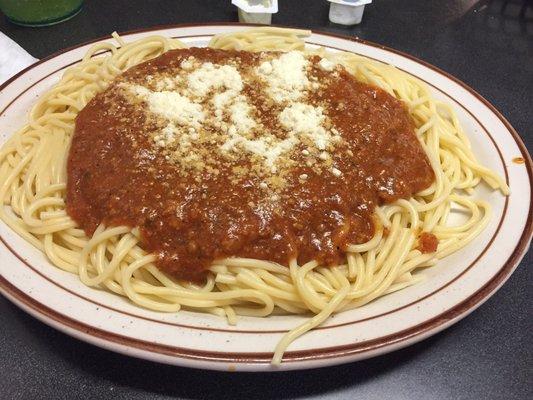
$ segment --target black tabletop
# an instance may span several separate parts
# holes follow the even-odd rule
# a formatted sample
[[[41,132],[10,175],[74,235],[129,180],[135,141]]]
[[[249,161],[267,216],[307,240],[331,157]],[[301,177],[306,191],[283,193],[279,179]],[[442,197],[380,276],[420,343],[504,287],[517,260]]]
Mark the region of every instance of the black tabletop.
[[[411,347],[369,360],[336,367],[299,372],[263,374],[221,373],[166,366],[122,356],[73,339],[33,319],[0,296],[0,399],[77,399],[100,398],[131,399],[187,398],[194,399],[288,399],[293,398],[374,399],[533,399],[533,357],[531,335],[533,329],[531,308],[532,256],[529,252],[507,283],[489,300],[475,312],[447,330]],[[376,0],[366,8],[363,22],[355,27],[346,28],[328,23],[328,3],[324,0],[280,0],[280,12],[273,17],[273,23],[334,32],[371,40],[409,53],[444,69],[470,85],[496,106],[519,132],[531,151],[533,144],[533,3],[520,18],[522,0],[506,1],[442,0]],[[224,21],[237,21],[237,15],[229,0],[202,1],[144,0],[87,0],[81,13],[69,21],[52,27],[35,29],[14,26],[0,16],[0,30],[17,42],[34,56],[41,58],[63,48],[118,31],[124,31],[164,24]]]

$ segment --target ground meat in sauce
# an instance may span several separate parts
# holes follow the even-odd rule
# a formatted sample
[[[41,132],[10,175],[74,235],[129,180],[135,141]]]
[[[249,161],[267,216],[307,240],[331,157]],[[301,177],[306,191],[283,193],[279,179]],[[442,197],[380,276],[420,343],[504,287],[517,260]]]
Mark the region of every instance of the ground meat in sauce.
[[[432,234],[427,232],[422,232],[419,237],[418,241],[419,241],[418,249],[424,254],[437,252],[436,251],[438,246],[438,240],[435,235]]]
[[[170,51],[149,62],[133,67],[121,76],[105,91],[95,96],[78,115],[68,161],[67,212],[90,236],[99,224],[140,227],[143,248],[158,255],[157,267],[178,278],[198,281],[204,278],[206,268],[216,259],[229,256],[249,257],[275,261],[285,265],[295,256],[300,264],[315,259],[329,266],[344,261],[346,245],[353,243],[362,243],[372,238],[375,228],[373,210],[378,205],[409,197],[430,185],[435,180],[429,162],[415,135],[413,121],[402,103],[381,89],[359,82],[341,67],[335,74],[316,69],[319,57],[311,58],[311,73],[321,85],[320,90],[306,94],[306,102],[323,107],[329,119],[343,138],[343,145],[330,155],[340,174],[320,173],[306,162],[300,150],[292,156],[294,162],[274,203],[264,206],[264,194],[260,187],[261,178],[244,174],[237,181],[229,176],[236,165],[249,171],[251,162],[243,159],[220,166],[216,174],[206,170],[194,177],[180,173],[179,166],[171,163],[155,150],[148,131],[157,127],[157,122],[148,117],[141,107],[125,98],[118,86],[125,82],[140,82],[160,72],[179,70],[181,61],[191,56],[198,60],[222,64],[237,59],[241,69],[255,67],[261,62],[257,53],[192,48]],[[243,92],[252,104],[265,129],[273,129],[282,105],[267,101],[260,85],[246,84]],[[434,236],[421,235],[422,252],[434,251]]]

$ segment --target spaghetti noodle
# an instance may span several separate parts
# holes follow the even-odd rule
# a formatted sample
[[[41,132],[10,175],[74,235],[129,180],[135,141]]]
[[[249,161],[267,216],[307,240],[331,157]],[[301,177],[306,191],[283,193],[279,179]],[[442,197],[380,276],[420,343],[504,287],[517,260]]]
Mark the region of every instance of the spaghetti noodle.
[[[238,315],[264,317],[277,313],[303,314],[311,311],[315,316],[304,324],[286,334],[275,350],[273,363],[279,363],[286,348],[300,335],[322,323],[333,313],[361,306],[379,297],[415,284],[424,278],[419,271],[465,246],[484,229],[490,218],[490,205],[471,196],[481,181],[507,195],[508,187],[496,174],[478,163],[451,107],[435,100],[425,86],[415,78],[393,67],[350,53],[331,53],[323,49],[307,49],[303,39],[309,31],[274,28],[256,28],[212,37],[209,47],[225,50],[265,51],[304,51],[343,65],[358,80],[378,87],[405,103],[415,124],[417,136],[435,175],[434,183],[409,199],[403,199],[376,208],[377,225],[373,236],[367,243],[347,245],[346,262],[329,268],[313,260],[299,266],[294,258],[287,267],[271,261],[234,257],[218,260],[211,265],[204,284],[173,279],[155,266],[156,256],[142,249],[140,230],[122,226],[98,226],[90,238],[67,213],[65,203],[67,174],[66,163],[77,115],[96,94],[104,91],[115,78],[131,67],[158,56],[169,50],[187,47],[177,40],[154,36],[128,43],[114,33],[119,46],[103,42],[93,46],[79,64],[66,70],[59,83],[42,97],[29,114],[29,124],[12,136],[0,151],[0,198],[5,206],[0,209],[0,218],[26,240],[44,252],[53,264],[66,271],[78,274],[83,284],[101,287],[128,298],[136,304],[157,311],[176,312],[182,308],[225,316],[232,325],[236,323]],[[433,234],[439,240],[436,252],[421,252],[419,235],[421,231]],[[455,206],[469,213],[469,220],[457,226],[447,226],[447,219]]]

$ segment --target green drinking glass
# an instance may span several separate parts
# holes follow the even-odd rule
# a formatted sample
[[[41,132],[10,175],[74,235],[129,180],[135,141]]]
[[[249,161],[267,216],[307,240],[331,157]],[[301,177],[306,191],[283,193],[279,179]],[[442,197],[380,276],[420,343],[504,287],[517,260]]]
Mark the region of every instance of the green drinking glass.
[[[35,27],[52,25],[69,19],[76,15],[81,9],[83,0],[0,0],[0,9],[11,22],[19,25]]]

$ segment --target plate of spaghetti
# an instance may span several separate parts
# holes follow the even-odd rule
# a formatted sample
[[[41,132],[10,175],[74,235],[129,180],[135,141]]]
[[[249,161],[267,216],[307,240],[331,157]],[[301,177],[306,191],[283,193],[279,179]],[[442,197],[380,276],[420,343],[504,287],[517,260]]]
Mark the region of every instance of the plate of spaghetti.
[[[181,366],[225,370],[260,371],[313,368],[363,359],[406,346],[446,328],[478,307],[506,281],[528,249],[532,234],[531,195],[532,160],[516,132],[491,104],[463,83],[431,65],[394,50],[353,38],[286,28],[215,24],[158,28],[113,35],[57,53],[34,64],[2,85],[0,96],[0,242],[0,291],[24,310],[53,327],[82,340],[124,354]]]

